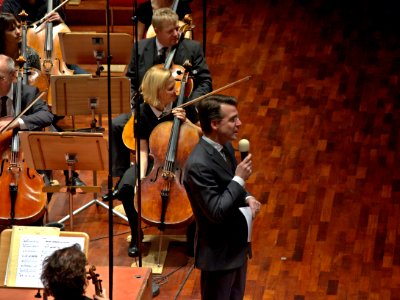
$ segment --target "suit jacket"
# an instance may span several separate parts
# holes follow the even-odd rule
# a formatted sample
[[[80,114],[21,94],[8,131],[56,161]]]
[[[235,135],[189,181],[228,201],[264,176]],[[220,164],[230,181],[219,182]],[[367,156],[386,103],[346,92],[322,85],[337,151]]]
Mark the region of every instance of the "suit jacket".
[[[245,219],[238,207],[247,206],[245,199],[248,193],[242,186],[232,179],[235,172],[229,168],[227,163],[222,156],[214,147],[201,138],[198,144],[192,152],[186,164],[184,175],[184,185],[190,201],[196,221],[195,254],[195,265],[202,270],[208,271],[227,270],[240,267],[245,263],[249,249],[247,241],[247,225]],[[228,142],[227,146],[236,169],[236,163],[232,146]]]
[[[47,104],[40,99],[21,117],[27,127],[28,130],[38,130],[50,125],[53,119],[53,114],[49,110]],[[21,106],[21,111],[32,101],[36,99],[39,94],[39,90],[35,87],[26,85],[22,85]],[[16,84],[14,84],[13,90],[14,108],[16,101]]]
[[[187,39],[183,39],[177,49],[174,59],[174,63],[181,65],[188,59],[196,72],[193,79],[194,83],[193,91],[191,97],[193,99],[212,91],[212,81],[210,73],[204,57],[203,51],[199,43],[195,41]],[[155,37],[147,39],[143,39],[138,42],[138,58],[139,86],[147,70],[151,68],[154,65],[158,63],[158,56]],[[131,78],[131,86],[132,96],[137,90],[136,84],[135,59],[135,44],[132,48],[131,61],[128,68],[127,76]]]

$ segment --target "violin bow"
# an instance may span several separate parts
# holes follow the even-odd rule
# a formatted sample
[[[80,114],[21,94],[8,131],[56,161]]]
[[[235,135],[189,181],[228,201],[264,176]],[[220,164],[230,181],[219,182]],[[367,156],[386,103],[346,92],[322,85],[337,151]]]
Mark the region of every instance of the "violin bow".
[[[243,78],[228,84],[213,91],[199,97],[187,102],[182,104],[178,106],[175,107],[178,108],[183,108],[190,105],[194,104],[202,100],[207,97],[220,92],[224,90],[234,86],[240,83],[250,80],[251,76],[247,76]],[[171,110],[164,112],[160,118],[164,117],[172,112],[172,110]]]
[[[0,134],[4,133],[5,131],[9,129],[9,128],[17,119],[23,115],[46,93],[46,91],[44,91],[40,93],[38,97],[33,100],[28,106],[12,119],[0,132]]]
[[[30,26],[33,27],[37,28],[38,27],[46,20],[49,14],[56,11],[69,2],[71,0],[66,0],[64,1],[40,19],[32,23]]]

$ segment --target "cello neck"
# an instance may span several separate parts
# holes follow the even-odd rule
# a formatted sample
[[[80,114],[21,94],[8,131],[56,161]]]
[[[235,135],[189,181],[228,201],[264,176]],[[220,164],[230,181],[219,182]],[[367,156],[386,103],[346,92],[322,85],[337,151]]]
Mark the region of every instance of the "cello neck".
[[[53,66],[52,58],[53,50],[53,23],[48,21],[45,25],[45,39],[44,48],[45,58],[43,62],[43,66],[46,73],[50,73]],[[53,9],[53,1],[51,0],[47,0],[47,14],[51,13]]]
[[[26,55],[27,43],[27,19],[28,15],[23,9],[19,15],[21,21],[22,39],[20,51],[20,55],[26,60],[27,59]],[[28,84],[28,76],[27,63],[25,62],[23,66],[23,81],[22,79],[23,84]]]
[[[171,131],[171,135],[166,158],[165,163],[165,169],[172,171],[173,163],[175,159],[180,127],[181,121],[176,117],[174,117],[173,125]],[[183,104],[186,85],[188,81],[189,71],[190,65],[187,60],[184,64],[185,69],[185,73],[183,76],[181,83],[179,96],[177,102],[177,107]]]
[[[171,11],[172,9],[175,13],[177,11],[178,3],[179,5],[179,0],[174,0],[171,6]]]

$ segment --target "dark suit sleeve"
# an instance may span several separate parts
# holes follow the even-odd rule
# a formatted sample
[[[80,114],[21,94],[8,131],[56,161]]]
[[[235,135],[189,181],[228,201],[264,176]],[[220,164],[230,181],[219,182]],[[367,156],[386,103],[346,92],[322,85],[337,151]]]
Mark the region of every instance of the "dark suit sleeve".
[[[137,90],[136,81],[136,76],[135,57],[135,52],[136,44],[134,43],[131,50],[131,58],[127,71],[126,76],[130,78],[131,84],[131,92],[132,96]]]
[[[194,75],[194,89],[192,93],[190,98],[193,99],[197,98],[212,91],[212,82],[211,75],[206,62],[203,51],[199,43],[193,41],[189,41],[192,45],[192,63]]]
[[[45,127],[50,125],[53,119],[53,115],[50,111],[46,103],[40,99],[21,117],[28,130],[39,130]],[[22,110],[32,101],[36,99],[39,95],[38,89],[30,86],[23,86],[22,106]]]
[[[138,70],[139,74],[136,74],[136,62],[135,58],[136,44],[134,43],[131,50],[131,58],[126,75],[126,76],[130,78],[131,84],[131,91],[132,97],[136,93],[140,85],[144,75],[146,73],[147,69],[145,60],[152,61],[154,58],[151,51],[147,51],[146,54],[149,57],[144,58],[145,49],[153,42],[154,38],[152,39],[144,39],[138,42]],[[136,79],[138,79],[138,84],[137,86]]]

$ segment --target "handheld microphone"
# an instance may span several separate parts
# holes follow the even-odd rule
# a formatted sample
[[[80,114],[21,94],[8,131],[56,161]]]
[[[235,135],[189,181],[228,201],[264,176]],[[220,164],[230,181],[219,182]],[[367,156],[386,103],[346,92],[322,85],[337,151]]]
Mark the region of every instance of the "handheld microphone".
[[[238,144],[239,149],[241,156],[241,160],[243,161],[245,157],[249,154],[250,146],[250,144],[248,140],[246,139],[241,139]]]

